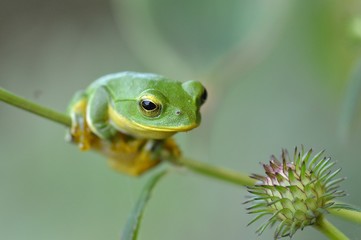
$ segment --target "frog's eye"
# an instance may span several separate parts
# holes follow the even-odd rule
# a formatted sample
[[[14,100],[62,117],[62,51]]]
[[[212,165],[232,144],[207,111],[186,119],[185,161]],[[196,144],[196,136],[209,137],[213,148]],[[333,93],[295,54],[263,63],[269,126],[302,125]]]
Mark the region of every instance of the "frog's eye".
[[[204,87],[204,90],[200,98],[200,102],[202,106],[203,105],[207,99],[208,94],[206,89]]]
[[[155,101],[150,99],[144,98],[139,101],[139,106],[141,111],[145,116],[150,117],[156,117],[160,115],[161,109],[161,104]]]

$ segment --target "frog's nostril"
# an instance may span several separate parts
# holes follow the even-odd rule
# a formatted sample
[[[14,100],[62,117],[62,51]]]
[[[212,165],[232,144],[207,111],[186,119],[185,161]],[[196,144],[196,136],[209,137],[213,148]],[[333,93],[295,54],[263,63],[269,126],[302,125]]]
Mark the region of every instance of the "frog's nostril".
[[[181,113],[181,111],[180,110],[176,110],[175,113],[176,115],[180,115]]]

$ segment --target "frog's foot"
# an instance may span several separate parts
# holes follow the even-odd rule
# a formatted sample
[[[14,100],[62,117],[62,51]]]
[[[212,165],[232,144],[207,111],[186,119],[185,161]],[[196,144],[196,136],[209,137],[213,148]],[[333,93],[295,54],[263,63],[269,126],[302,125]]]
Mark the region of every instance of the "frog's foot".
[[[111,167],[118,171],[134,176],[138,176],[159,164],[161,160],[152,158],[150,153],[145,152],[141,152],[141,153],[135,156],[129,158],[129,155],[127,160],[126,156],[122,159],[117,159],[113,158],[109,159],[109,163]]]
[[[182,154],[181,155],[181,151],[179,147],[173,138],[167,138],[169,139],[165,139],[163,145],[163,149],[162,153],[161,158],[165,160],[170,160],[174,162],[176,162],[178,158],[180,158]]]
[[[77,103],[73,106],[72,111],[70,115],[72,120],[72,125],[68,133],[67,134],[67,139],[72,142],[77,144],[81,150],[88,150],[92,148],[92,143],[96,140],[96,136],[92,133],[86,121],[85,116],[86,101],[82,100]]]
[[[78,147],[83,151],[88,150],[92,148],[92,144],[96,138],[87,125],[85,119],[82,117],[77,116],[77,119],[75,123],[71,128],[70,133],[72,137],[72,142],[73,142],[77,143]]]
[[[156,150],[159,146],[160,141],[140,139],[129,139],[124,142],[119,137],[119,146],[112,148],[112,155],[108,155],[110,156],[109,162],[112,167],[116,170],[126,173],[130,175],[137,176],[145,172],[160,163],[161,160]]]

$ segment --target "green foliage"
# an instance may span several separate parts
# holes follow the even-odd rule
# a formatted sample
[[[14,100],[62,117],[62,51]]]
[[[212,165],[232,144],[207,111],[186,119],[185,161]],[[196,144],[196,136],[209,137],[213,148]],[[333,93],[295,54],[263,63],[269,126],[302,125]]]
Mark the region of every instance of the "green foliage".
[[[359,59],[355,64],[350,75],[350,79],[348,81],[348,85],[346,90],[340,122],[341,126],[341,134],[346,140],[351,131],[353,125],[357,125],[355,120],[358,119],[356,115],[360,112],[361,92],[361,60]]]
[[[143,214],[145,210],[145,208],[151,196],[153,190],[156,185],[161,178],[166,174],[166,170],[163,170],[150,178],[144,187],[138,199],[136,204],[133,209],[125,227],[123,231],[121,239],[124,240],[135,240],[138,238],[138,234]]]

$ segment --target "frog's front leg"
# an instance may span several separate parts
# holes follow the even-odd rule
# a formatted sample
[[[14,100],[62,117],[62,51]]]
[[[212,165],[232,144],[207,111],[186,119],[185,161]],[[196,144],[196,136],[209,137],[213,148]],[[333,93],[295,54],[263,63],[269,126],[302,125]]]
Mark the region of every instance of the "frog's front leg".
[[[108,110],[109,106],[109,95],[104,87],[100,87],[94,91],[90,96],[88,100],[86,112],[86,120],[92,132],[102,139],[109,140],[116,135],[117,131],[110,123],[109,120]]]

